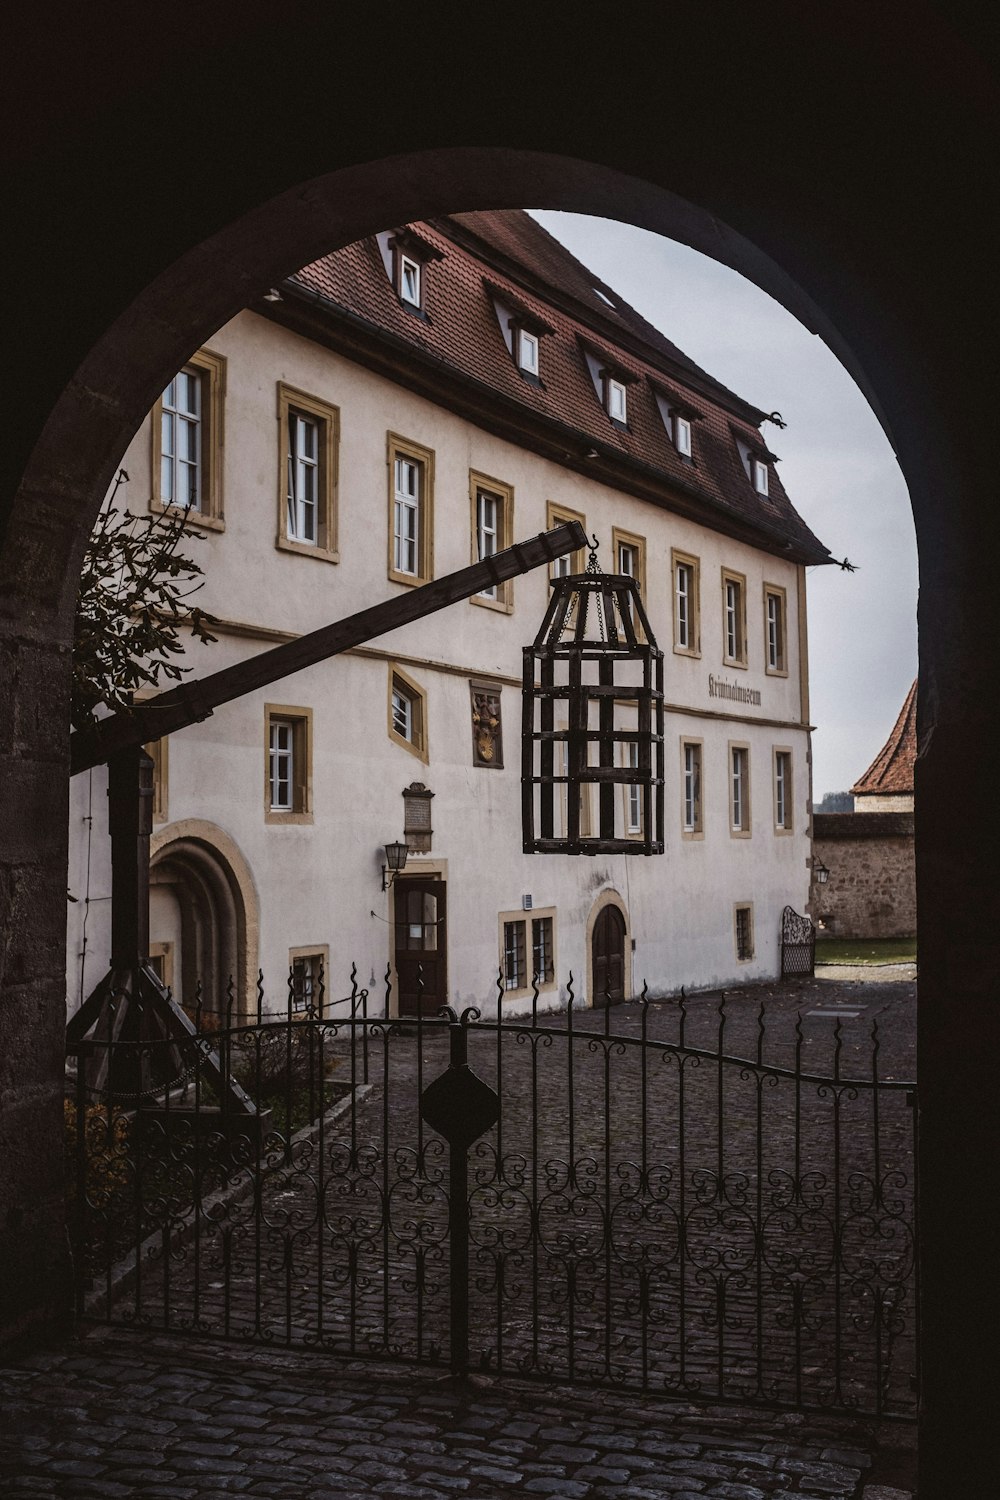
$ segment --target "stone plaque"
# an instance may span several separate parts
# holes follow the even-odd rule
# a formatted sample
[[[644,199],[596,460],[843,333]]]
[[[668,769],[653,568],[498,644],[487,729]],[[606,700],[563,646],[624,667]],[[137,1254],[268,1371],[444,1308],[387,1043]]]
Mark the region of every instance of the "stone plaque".
[[[430,852],[432,846],[431,801],[434,795],[423,783],[415,782],[403,790],[404,808],[404,838],[410,850],[416,852]]]

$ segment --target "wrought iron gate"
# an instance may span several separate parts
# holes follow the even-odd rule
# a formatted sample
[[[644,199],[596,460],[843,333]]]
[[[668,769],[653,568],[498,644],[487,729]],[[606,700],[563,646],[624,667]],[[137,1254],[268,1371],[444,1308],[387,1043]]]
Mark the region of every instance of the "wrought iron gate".
[[[815,970],[816,927],[807,916],[799,914],[790,906],[785,906],[782,912],[781,925],[781,974],[783,979],[787,977],[812,977]]]
[[[799,1018],[780,1024],[739,1000],[647,1000],[598,1012],[570,1006],[518,1020],[483,1020],[475,1010],[402,1020],[370,1015],[364,991],[337,1006],[323,1003],[277,1018],[199,1032],[172,1087],[128,1092],[149,1042],[80,1043],[70,1166],[81,1316],[342,1353],[657,1391],[704,1399],[913,1415],[916,1364],[912,1084],[879,1076],[880,1029]],[[253,1127],[211,1090],[201,1061],[212,1047],[265,1111]],[[108,1055],[100,1092],[87,1089],[88,1063],[103,1047]]]

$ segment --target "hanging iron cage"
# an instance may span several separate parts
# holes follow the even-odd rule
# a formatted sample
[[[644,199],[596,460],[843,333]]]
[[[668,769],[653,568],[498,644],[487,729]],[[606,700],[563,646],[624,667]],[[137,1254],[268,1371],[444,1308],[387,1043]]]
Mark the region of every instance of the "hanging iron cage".
[[[664,769],[663,653],[658,648],[634,577],[600,573],[592,550],[587,572],[555,579],[546,613],[533,645],[524,648],[522,738],[522,832],[525,853],[661,855],[664,847],[663,795]]]

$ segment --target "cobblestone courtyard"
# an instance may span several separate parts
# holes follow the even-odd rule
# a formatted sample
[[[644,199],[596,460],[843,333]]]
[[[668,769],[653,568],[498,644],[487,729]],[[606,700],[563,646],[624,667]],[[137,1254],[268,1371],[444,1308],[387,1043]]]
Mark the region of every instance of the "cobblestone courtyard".
[[[912,1429],[742,1409],[718,1408],[562,1388],[542,1389],[512,1380],[478,1381],[463,1395],[423,1372],[331,1362],[323,1356],[190,1343],[169,1337],[102,1330],[85,1340],[0,1368],[0,1495],[25,1500],[217,1500],[242,1494],[274,1500],[355,1500],[375,1495],[391,1500],[492,1500],[519,1495],[565,1500],[866,1500],[907,1500],[912,1472]]]
[[[605,1244],[591,1201],[609,1192],[609,1156],[600,1154],[609,1119],[638,1121],[643,1093],[635,1057],[609,1062],[601,1050],[576,1078],[571,1127],[565,1069],[544,1073],[544,1109],[528,1110],[535,1053],[507,1036],[502,1045],[503,1138],[486,1153],[473,1317],[495,1355],[497,1332],[509,1347],[502,1374],[478,1377],[472,1391],[460,1396],[437,1371],[331,1360],[330,1347],[376,1348],[384,1312],[396,1341],[443,1339],[445,1301],[433,1234],[427,1241],[419,1318],[415,1311],[412,1231],[393,1242],[402,1262],[381,1278],[375,1268],[352,1278],[353,1312],[346,1300],[342,1266],[317,1264],[315,1241],[302,1232],[315,1184],[308,1157],[271,1185],[264,1257],[230,1253],[223,1279],[206,1241],[201,1321],[210,1322],[225,1295],[237,1344],[216,1345],[154,1330],[166,1280],[154,1264],[145,1278],[145,1334],[105,1329],[63,1351],[44,1353],[3,1370],[6,1494],[78,1497],[157,1494],[175,1500],[236,1492],[308,1499],[327,1495],[490,1496],[512,1493],[564,1496],[681,1496],[741,1500],[809,1494],[894,1500],[892,1485],[910,1486],[907,1426],[732,1406],[710,1407],[664,1398],[676,1369],[666,1357],[646,1369],[660,1394],[626,1393],[623,1382],[642,1373],[628,1324],[629,1260],[650,1255],[670,1223],[647,1209],[612,1266],[612,1292],[600,1280],[612,1259],[588,1267],[586,1236]],[[833,971],[815,981],[734,991],[727,1002],[725,1052],[753,1057],[764,1007],[767,1062],[789,1066],[801,1011],[802,1071],[858,1077],[878,1019],[880,1078],[913,1077],[913,986],[910,975],[868,971],[859,978]],[[594,1188],[570,1193],[568,1215],[582,1241],[579,1317],[592,1331],[579,1343],[576,1374],[589,1372],[613,1388],[600,1391],[564,1387],[567,1304],[559,1254],[534,1264],[520,1228],[528,1199],[516,1165],[535,1129],[538,1160],[567,1155],[567,1130],[574,1134],[570,1160],[594,1162]],[[748,1221],[741,1176],[754,1175],[752,1119],[758,1091],[727,1086],[723,1158],[718,1155],[718,1112],[703,1084],[708,1068],[692,1085],[686,1118],[701,1160],[721,1166],[705,1199],[704,1248],[738,1255]],[[705,1282],[691,1281],[689,1315],[703,1322],[703,1391],[711,1393],[712,1360],[754,1390],[766,1365],[748,1326],[750,1283],[726,1272],[728,1323],[712,1325],[720,1278],[709,1257]],[[384,1050],[375,1049],[371,1089],[353,1123],[390,1122],[385,1139],[413,1155],[413,1122],[387,1109]],[[677,1130],[676,1090],[646,1083],[646,1153],[659,1161]],[[713,1049],[719,1032],[718,996],[690,1000],[686,1047]],[[172,1330],[192,1315],[190,1245],[170,1273]],[[493,1038],[481,1033],[469,1053],[476,1069],[493,1082],[498,1052]],[[327,1305],[328,1317],[320,1353],[277,1352],[279,1342],[315,1342],[315,1308]],[[642,1162],[643,1135],[637,1126],[616,1134],[617,1161]],[[894,1166],[912,1180],[903,1118],[888,1127]],[[392,1075],[415,1098],[414,1049],[393,1051]],[[646,1019],[651,1038],[677,1022],[671,1002],[651,1003]],[[790,1096],[775,1110],[777,1150],[787,1150],[793,1119]],[[830,1390],[823,1340],[813,1350],[812,1396]],[[425,1056],[425,1084],[443,1065],[445,1037],[434,1036]],[[627,1005],[611,1016],[615,1033],[635,1034],[640,1008]],[[800,1136],[815,1164],[828,1107]],[[768,1378],[786,1369],[789,1351],[766,1339]],[[871,1377],[846,1359],[841,1379],[846,1395]],[[549,1380],[531,1385],[517,1377],[523,1368],[546,1372]],[[659,1313],[676,1316],[668,1276]],[[578,1025],[594,1030],[595,1013],[584,1012]],[[496,1178],[496,1154],[513,1163]],[[534,1344],[545,1360],[523,1365]],[[242,1345],[255,1334],[271,1348]]]

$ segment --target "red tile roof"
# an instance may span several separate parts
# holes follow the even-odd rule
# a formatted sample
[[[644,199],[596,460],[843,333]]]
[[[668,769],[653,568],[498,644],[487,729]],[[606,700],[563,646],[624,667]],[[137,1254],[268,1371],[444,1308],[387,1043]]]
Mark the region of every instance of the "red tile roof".
[[[484,385],[537,419],[574,432],[583,451],[591,447],[663,488],[663,504],[669,508],[671,488],[703,501],[706,525],[720,511],[761,534],[761,544],[801,561],[828,561],[830,555],[794,510],[773,467],[769,472],[769,496],[758,496],[740,458],[736,436],[755,450],[767,449],[757,426],[764,415],[712,379],[589,271],[525,213],[507,211],[459,215],[411,226],[443,255],[424,271],[424,318],[407,309],[393,291],[375,238],[349,245],[302,269],[287,285],[319,296],[323,313],[334,319],[345,314],[368,327],[373,337],[386,336],[406,346],[445,373]],[[506,344],[493,299],[509,289],[512,307],[533,313],[553,330],[541,339],[540,384],[522,377]],[[628,429],[612,422],[596,393],[581,343],[606,350],[614,364],[635,379],[628,386]],[[680,457],[666,431],[652,384],[677,394],[698,418],[693,439],[693,461]],[[594,292],[596,286],[615,304],[608,308]]]
[[[914,681],[888,740],[872,764],[850,791],[856,795],[912,794],[914,789],[914,765],[916,754],[916,681]]]

